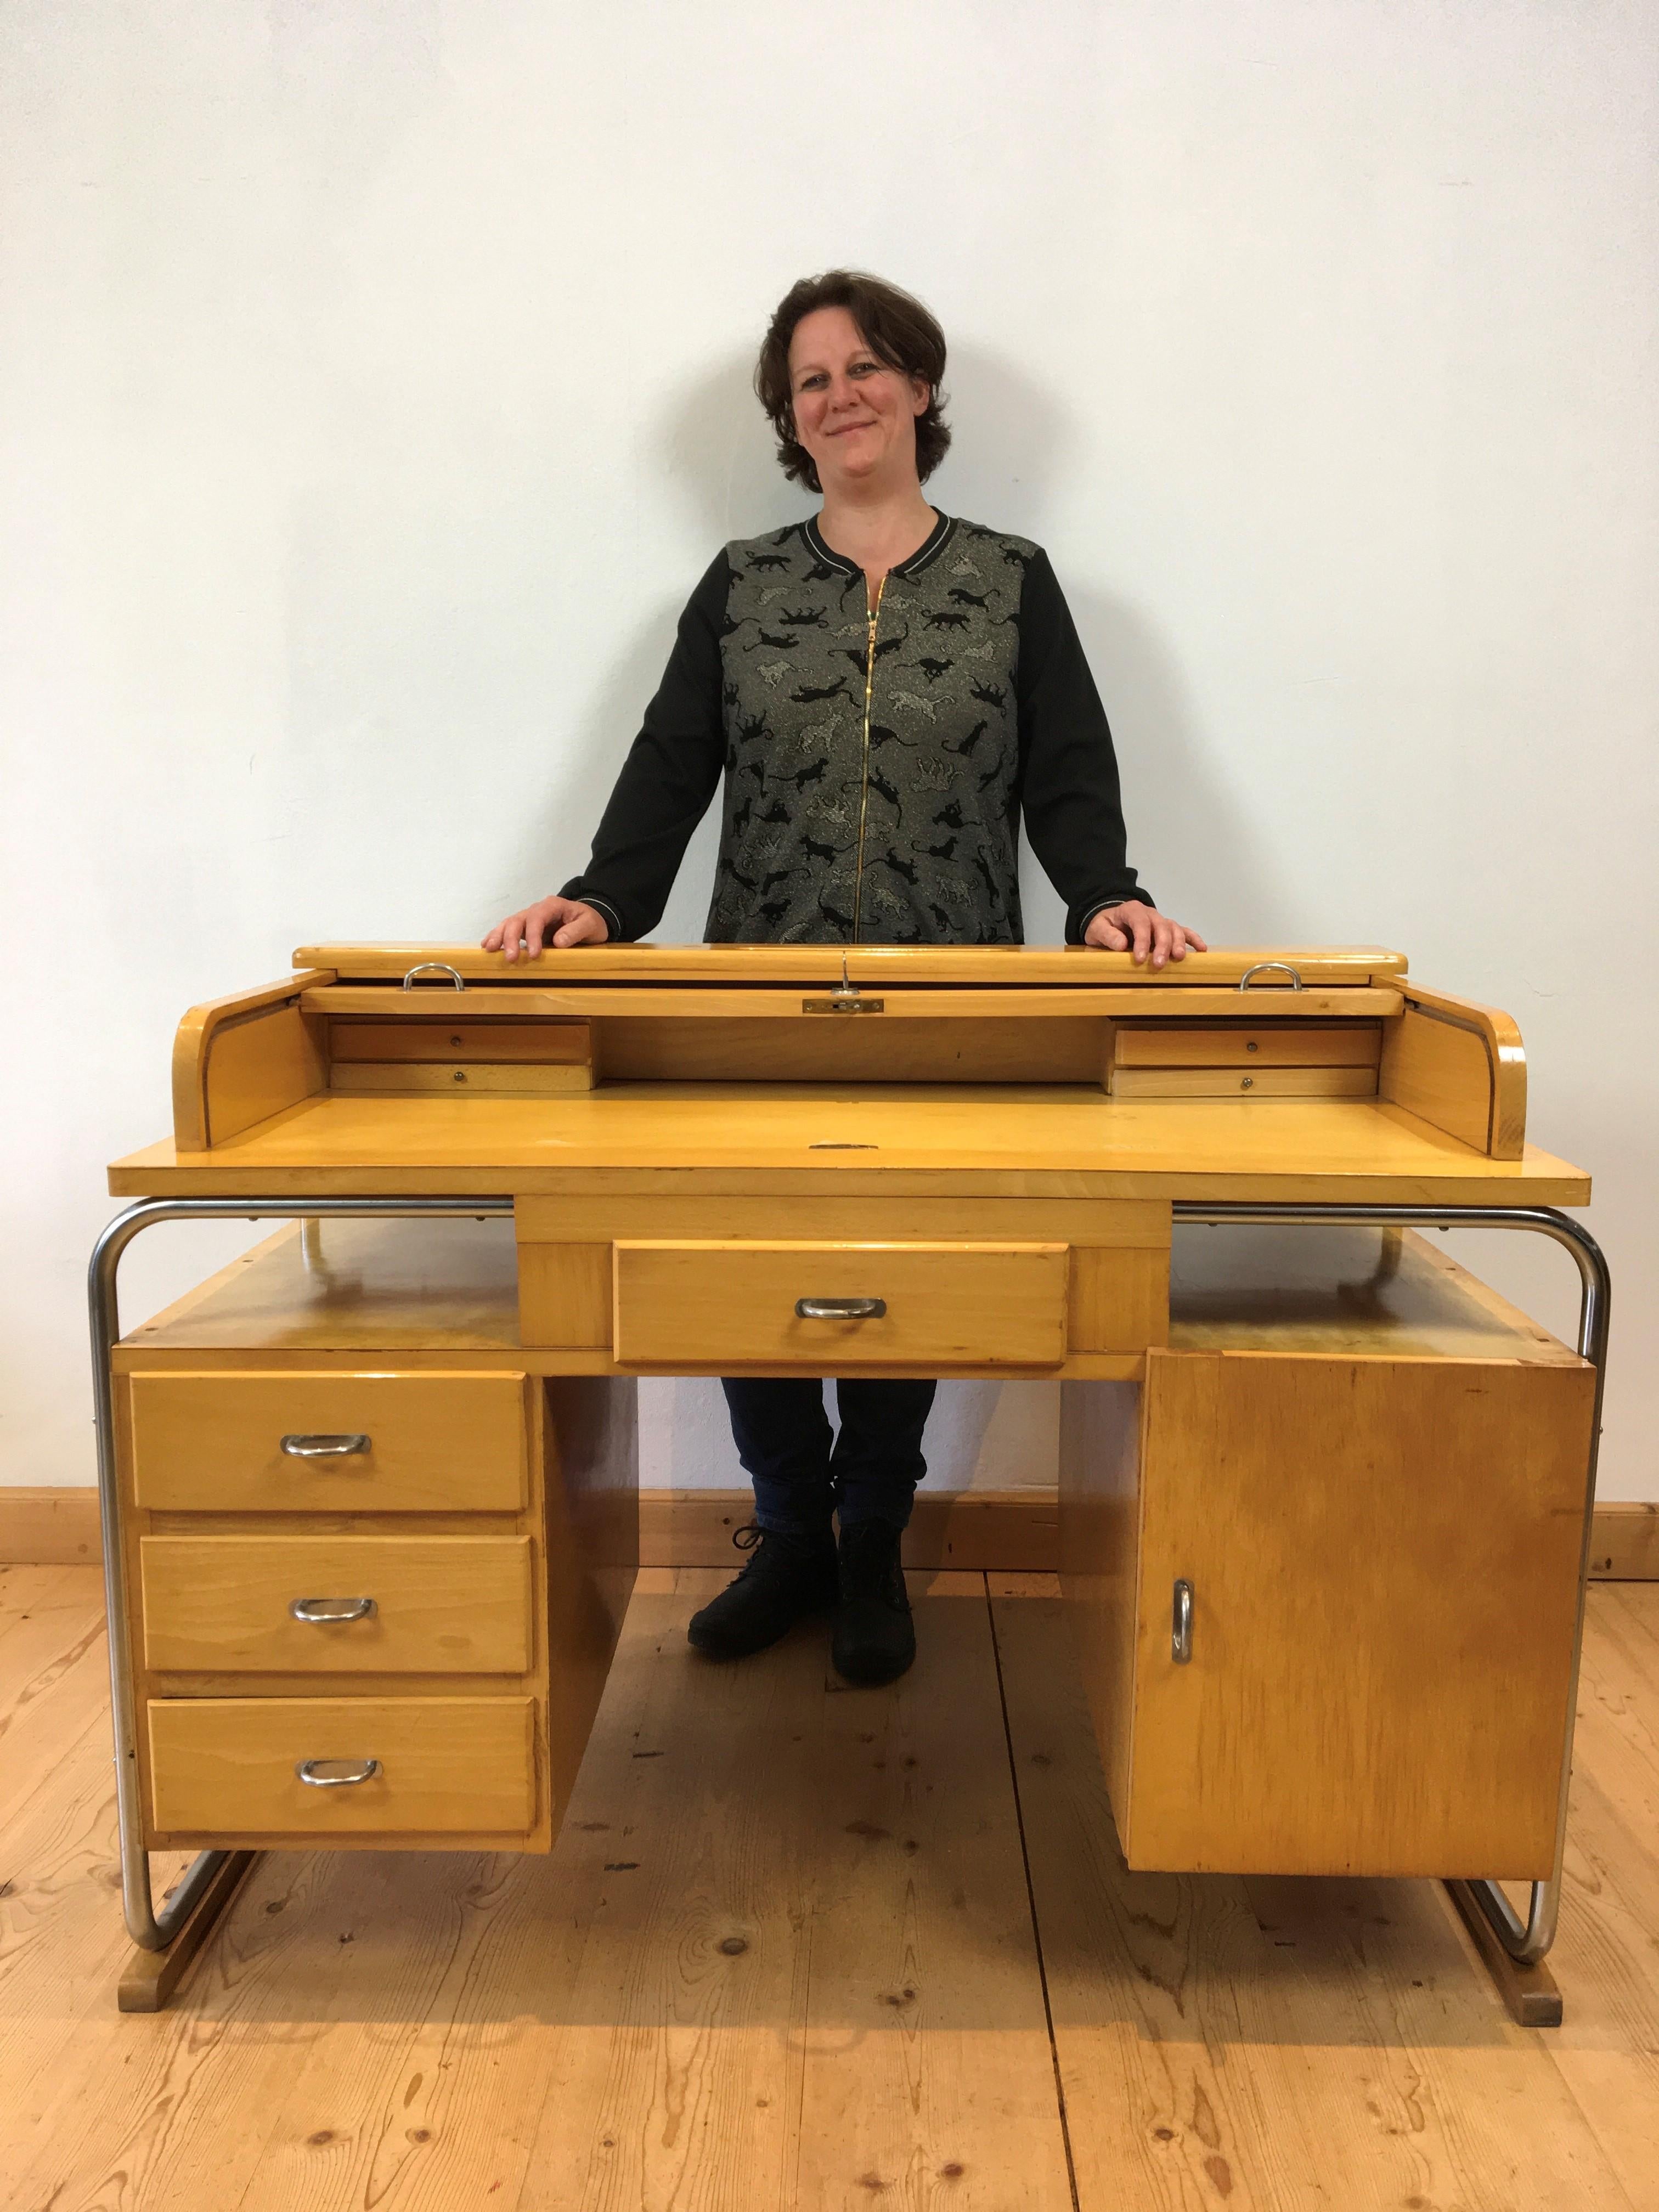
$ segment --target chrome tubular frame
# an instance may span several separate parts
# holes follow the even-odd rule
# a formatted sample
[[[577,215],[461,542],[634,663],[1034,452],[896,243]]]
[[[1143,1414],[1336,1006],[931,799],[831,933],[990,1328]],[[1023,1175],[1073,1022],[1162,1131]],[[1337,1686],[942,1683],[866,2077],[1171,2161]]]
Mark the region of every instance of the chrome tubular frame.
[[[218,1849],[204,1851],[191,1864],[159,1913],[154,1906],[138,1785],[128,1620],[120,1567],[121,1510],[113,1427],[112,1353],[119,1334],[117,1277],[120,1258],[137,1234],[161,1221],[295,1219],[307,1224],[330,1218],[504,1218],[513,1213],[511,1197],[319,1197],[271,1201],[229,1197],[143,1200],[115,1218],[97,1239],[88,1267],[88,1295],[117,1782],[118,1820],[125,1924],[135,1943],[151,1952],[165,1949],[227,1853]],[[1566,1723],[1562,1749],[1553,1865],[1548,1879],[1533,1881],[1528,1916],[1523,1923],[1497,1881],[1482,1878],[1469,1884],[1507,1950],[1521,1963],[1536,1963],[1554,1941],[1559,1905],[1572,1745],[1612,1291],[1607,1261],[1593,1237],[1565,1214],[1544,1207],[1176,1203],[1175,1222],[1216,1226],[1259,1224],[1524,1230],[1549,1237],[1572,1254],[1582,1285],[1577,1350],[1593,1365],[1595,1377]],[[316,1231],[307,1230],[308,1251]]]
[[[1532,1882],[1528,1914],[1523,1923],[1497,1881],[1481,1877],[1468,1884],[1508,1953],[1522,1965],[1534,1965],[1547,1954],[1555,1939],[1561,1893],[1573,1741],[1609,1327],[1611,1288],[1607,1262],[1595,1239],[1574,1220],[1553,1208],[1485,1206],[1439,1207],[1407,1205],[1209,1205],[1176,1201],[1172,1211],[1176,1224],[1318,1225],[1523,1230],[1547,1236],[1569,1250],[1579,1270],[1581,1293],[1577,1350],[1595,1370],[1580,1553],[1577,1600],[1560,1766],[1553,1861],[1548,1878]]]
[[[314,1198],[270,1201],[240,1198],[155,1199],[139,1201],[115,1218],[99,1237],[89,1262],[88,1285],[94,1378],[98,1468],[114,1734],[118,1839],[125,1924],[135,1943],[149,1952],[163,1951],[180,1929],[227,1853],[220,1848],[204,1851],[192,1862],[159,1912],[154,1905],[139,1790],[130,1659],[130,1627],[121,1572],[121,1512],[114,1434],[112,1353],[119,1334],[117,1277],[120,1258],[137,1234],[161,1221],[296,1219],[309,1224],[327,1218],[477,1218],[511,1216],[511,1198]],[[307,1231],[308,1249],[314,1249],[315,1231]]]

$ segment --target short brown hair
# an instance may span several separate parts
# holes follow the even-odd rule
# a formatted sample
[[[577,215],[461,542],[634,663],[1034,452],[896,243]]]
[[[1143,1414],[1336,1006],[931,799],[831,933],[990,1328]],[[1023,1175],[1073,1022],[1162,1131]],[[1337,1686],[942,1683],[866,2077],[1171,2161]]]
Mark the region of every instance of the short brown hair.
[[[925,482],[943,459],[952,435],[943,418],[945,340],[938,321],[919,301],[900,289],[865,272],[837,269],[797,281],[778,305],[761,348],[754,378],[755,390],[777,434],[779,462],[787,477],[817,492],[823,490],[814,462],[795,435],[788,354],[794,330],[805,317],[820,308],[839,307],[848,310],[872,351],[887,366],[927,384],[929,403],[915,422],[918,477]]]

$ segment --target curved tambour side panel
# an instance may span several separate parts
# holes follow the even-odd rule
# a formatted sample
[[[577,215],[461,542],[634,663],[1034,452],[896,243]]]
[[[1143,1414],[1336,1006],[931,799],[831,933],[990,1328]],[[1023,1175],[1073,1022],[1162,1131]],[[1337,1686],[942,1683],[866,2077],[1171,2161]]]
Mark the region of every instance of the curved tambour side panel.
[[[175,1144],[179,1152],[203,1152],[326,1086],[326,1073],[317,1023],[299,1006],[302,992],[333,982],[334,970],[309,968],[271,983],[197,1005],[185,1012],[176,1032],[172,1060],[172,1091]]]
[[[1378,1095],[1497,1160],[1520,1160],[1524,1155],[1527,1092],[1526,1053],[1517,1024],[1505,1012],[1401,981],[1404,1009],[1399,1019],[1384,1024]]]

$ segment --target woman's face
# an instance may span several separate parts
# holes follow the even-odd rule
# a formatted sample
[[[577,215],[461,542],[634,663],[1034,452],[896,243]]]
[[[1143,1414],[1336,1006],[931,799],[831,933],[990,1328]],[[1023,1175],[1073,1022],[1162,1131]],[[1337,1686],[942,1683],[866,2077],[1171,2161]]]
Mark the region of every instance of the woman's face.
[[[796,325],[788,353],[796,438],[811,457],[826,492],[836,485],[867,484],[872,479],[915,480],[915,422],[929,403],[928,386],[886,365],[870,349],[849,311],[838,306],[815,310]]]

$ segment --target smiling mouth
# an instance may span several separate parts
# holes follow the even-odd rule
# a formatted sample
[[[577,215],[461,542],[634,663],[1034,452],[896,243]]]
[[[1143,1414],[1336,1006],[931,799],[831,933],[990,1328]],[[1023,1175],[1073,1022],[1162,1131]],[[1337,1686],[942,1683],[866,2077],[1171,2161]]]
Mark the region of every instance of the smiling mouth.
[[[831,437],[847,434],[854,431],[877,427],[873,420],[847,424],[828,433]]]

